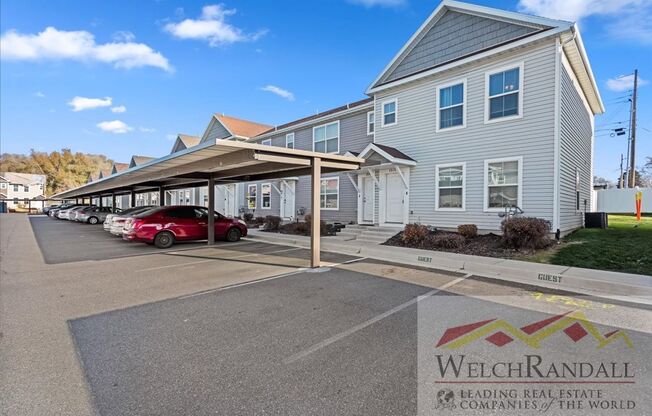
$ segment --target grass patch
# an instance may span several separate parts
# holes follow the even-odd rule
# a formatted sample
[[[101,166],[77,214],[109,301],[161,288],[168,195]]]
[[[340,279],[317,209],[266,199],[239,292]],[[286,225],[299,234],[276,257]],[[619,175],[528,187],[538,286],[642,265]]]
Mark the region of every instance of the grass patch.
[[[554,251],[549,258],[537,258],[532,260],[560,265],[606,270],[648,275],[652,275],[652,217],[642,217],[639,227],[635,227],[637,222],[634,215],[609,215],[609,229],[580,229],[569,235],[564,240],[564,244],[559,249]]]

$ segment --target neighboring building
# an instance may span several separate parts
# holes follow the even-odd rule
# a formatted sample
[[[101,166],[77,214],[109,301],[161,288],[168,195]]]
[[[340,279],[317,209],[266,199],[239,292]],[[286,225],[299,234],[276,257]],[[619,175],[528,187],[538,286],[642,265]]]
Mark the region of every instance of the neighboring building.
[[[127,170],[129,167],[129,163],[122,163],[114,162],[111,169],[110,174],[112,175]]]
[[[0,172],[0,198],[5,200],[5,206],[7,210],[13,210],[17,208],[27,208],[29,204],[26,200],[41,199],[45,198],[47,176],[40,174],[33,174],[10,172]],[[40,204],[33,204],[33,208],[40,208]]]

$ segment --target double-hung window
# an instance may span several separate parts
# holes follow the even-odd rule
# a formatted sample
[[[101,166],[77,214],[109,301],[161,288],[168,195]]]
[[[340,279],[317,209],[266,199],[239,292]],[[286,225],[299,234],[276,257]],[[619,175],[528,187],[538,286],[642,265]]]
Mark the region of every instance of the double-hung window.
[[[271,209],[271,184],[269,183],[263,183],[265,184],[261,184],[261,209]]]
[[[317,152],[328,153],[339,153],[339,128],[340,130],[339,120],[331,123],[319,126],[313,128],[313,150]]]
[[[374,111],[371,111],[367,113],[367,134],[369,135],[373,135],[375,130],[375,115]]]
[[[295,147],[295,135],[293,132],[291,133],[286,134],[286,148],[294,149]]]
[[[465,114],[466,80],[462,80],[453,83],[438,87],[437,101],[438,109],[437,113],[438,117],[437,130],[441,130],[456,127],[460,128],[465,126]]]
[[[522,113],[523,73],[523,64],[521,64],[503,69],[496,72],[490,72],[486,73],[487,92],[486,111],[486,121],[492,121],[502,119],[521,117]]]
[[[320,205],[321,209],[330,210],[338,210],[339,206],[339,177],[330,177],[328,178],[322,178],[320,185]]]
[[[272,146],[272,140],[270,139],[266,139],[261,142],[262,145],[268,146]]]
[[[255,184],[249,184],[247,188],[247,205],[248,209],[256,209],[256,201],[257,185]]]
[[[15,184],[13,186],[13,190],[14,192],[18,192],[19,190],[19,185]]]
[[[7,183],[5,182],[0,182],[0,189],[6,189],[7,187]]]
[[[436,210],[465,210],[465,163],[453,163],[455,164],[436,165],[436,199],[437,201]]]
[[[509,207],[521,206],[522,193],[521,189],[522,167],[522,158],[510,158],[491,160],[485,161],[485,210],[490,211],[501,211]]]
[[[398,108],[396,99],[386,101],[382,103],[382,127],[394,125],[397,123],[397,114]]]
[[[29,192],[29,187],[28,185],[24,185],[24,192]]]

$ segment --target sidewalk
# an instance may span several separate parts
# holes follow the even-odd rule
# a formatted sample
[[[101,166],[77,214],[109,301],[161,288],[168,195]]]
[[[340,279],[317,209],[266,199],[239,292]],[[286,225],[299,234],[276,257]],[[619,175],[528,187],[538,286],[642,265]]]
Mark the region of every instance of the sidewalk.
[[[652,305],[652,276],[648,276],[607,271],[512,260],[435,251],[378,245],[356,241],[343,241],[328,237],[322,237],[321,244],[322,251],[353,255],[420,267],[459,272],[470,273],[476,276],[541,287],[567,291],[583,294],[608,298],[615,300]],[[250,229],[248,238],[277,244],[307,248],[311,247],[309,237],[264,232]]]

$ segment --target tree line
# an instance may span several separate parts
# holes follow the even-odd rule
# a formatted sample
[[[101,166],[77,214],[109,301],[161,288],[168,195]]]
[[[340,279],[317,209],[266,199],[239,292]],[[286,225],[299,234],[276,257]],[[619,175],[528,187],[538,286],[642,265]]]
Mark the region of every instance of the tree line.
[[[89,154],[78,152],[73,153],[69,148],[58,151],[48,152],[39,152],[32,149],[29,155],[4,153],[0,155],[0,172],[10,171],[20,173],[43,174],[47,176],[47,183],[46,196],[52,195],[70,188],[82,185],[86,182],[90,173],[95,174],[103,170],[110,170],[114,161],[103,155]]]

